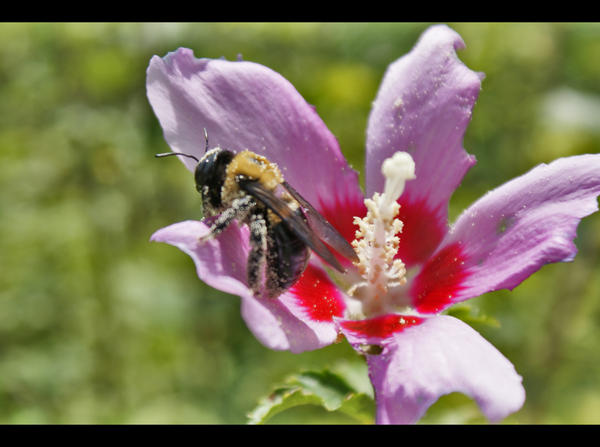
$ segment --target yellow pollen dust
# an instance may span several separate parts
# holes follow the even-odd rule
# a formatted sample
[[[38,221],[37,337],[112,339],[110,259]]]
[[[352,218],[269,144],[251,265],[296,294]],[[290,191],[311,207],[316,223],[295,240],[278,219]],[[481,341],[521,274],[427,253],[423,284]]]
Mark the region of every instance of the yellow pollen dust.
[[[355,284],[348,290],[348,294],[362,301],[363,305],[363,312],[368,315],[383,312],[387,305],[384,298],[388,295],[389,288],[406,284],[406,269],[404,263],[399,259],[395,259],[400,241],[397,235],[402,232],[403,224],[397,217],[400,206],[397,201],[404,189],[406,181],[415,178],[414,171],[414,162],[408,153],[398,152],[390,158],[385,160],[382,166],[382,171],[386,180],[383,194],[375,193],[372,198],[364,201],[367,211],[366,216],[362,218],[354,217],[354,224],[359,227],[355,234],[355,239],[352,243],[359,259],[355,264],[363,280]],[[357,290],[361,289],[359,294],[355,297]]]

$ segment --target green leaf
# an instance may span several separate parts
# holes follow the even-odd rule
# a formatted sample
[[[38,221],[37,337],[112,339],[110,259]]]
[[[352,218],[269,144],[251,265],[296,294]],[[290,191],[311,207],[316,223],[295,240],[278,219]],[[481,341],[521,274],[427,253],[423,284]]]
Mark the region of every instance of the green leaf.
[[[495,327],[500,327],[500,322],[493,317],[481,313],[478,308],[473,307],[467,304],[460,304],[454,306],[447,311],[447,314],[459,319],[468,324],[473,325],[479,325]]]
[[[331,412],[338,411],[351,417],[360,423],[373,423],[375,405],[373,399],[366,393],[357,391],[338,373],[327,370],[321,371],[306,371],[288,377],[283,385],[279,386],[268,396],[262,399],[254,410],[248,415],[250,424],[263,424],[277,414],[291,408],[303,405],[317,405]]]

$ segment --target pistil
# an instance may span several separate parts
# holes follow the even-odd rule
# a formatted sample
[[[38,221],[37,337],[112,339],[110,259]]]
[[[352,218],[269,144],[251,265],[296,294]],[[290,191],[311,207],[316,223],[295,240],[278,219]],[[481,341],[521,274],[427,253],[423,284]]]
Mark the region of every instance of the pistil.
[[[367,209],[367,215],[362,218],[355,217],[354,224],[359,226],[352,244],[360,260],[355,264],[363,280],[355,284],[348,290],[348,294],[362,302],[362,311],[365,317],[387,312],[393,304],[389,300],[390,295],[389,290],[402,285],[406,283],[406,269],[404,263],[399,259],[395,259],[400,241],[398,235],[402,230],[403,224],[397,217],[400,206],[397,201],[404,190],[406,181],[415,178],[415,166],[411,156],[405,152],[396,152],[393,156],[385,160],[382,166],[382,172],[386,179],[383,193],[375,193],[371,199],[365,199],[365,205]]]

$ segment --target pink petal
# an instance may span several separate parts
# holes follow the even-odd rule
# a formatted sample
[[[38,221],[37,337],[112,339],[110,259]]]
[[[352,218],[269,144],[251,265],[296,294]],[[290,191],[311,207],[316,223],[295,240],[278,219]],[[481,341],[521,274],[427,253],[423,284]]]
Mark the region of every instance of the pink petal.
[[[258,340],[272,349],[285,349],[295,353],[321,348],[335,342],[338,336],[337,327],[333,318],[342,316],[345,309],[345,303],[341,293],[323,270],[311,263],[297,283],[286,292],[276,299],[244,299],[242,303],[242,316]],[[278,336],[274,338],[273,333],[275,328],[279,329]],[[274,345],[274,340],[278,340],[278,345]]]
[[[246,281],[246,262],[248,254],[248,230],[246,226],[241,228],[234,224],[230,225],[218,238],[200,244],[197,239],[208,232],[207,224],[197,221],[184,221],[159,230],[152,236],[151,240],[172,244],[191,256],[195,264],[199,278],[212,287],[228,293],[238,295],[242,300],[242,315],[246,323],[258,340],[271,349],[299,352],[321,348],[334,342],[338,335],[336,326],[333,319],[342,315],[346,308],[341,294],[322,269],[311,264],[297,283],[287,292],[276,299],[256,299],[248,288]]]
[[[464,43],[458,34],[446,26],[439,25],[428,28],[410,53],[390,65],[386,73],[374,104],[369,120],[367,136],[366,173],[367,196],[383,189],[384,180],[380,170],[383,161],[397,151],[408,151],[416,163],[416,179],[408,182],[400,202],[407,213],[418,218],[412,229],[405,225],[405,232],[414,231],[414,236],[403,238],[401,258],[409,265],[425,261],[437,246],[447,231],[447,212],[449,199],[467,171],[475,162],[475,158],[467,154],[462,147],[462,140],[471,116],[471,111],[479,93],[482,75],[471,71],[457,57],[455,51],[464,47]]]
[[[336,341],[338,334],[333,318],[342,316],[346,307],[341,293],[323,270],[310,263],[303,275],[293,287],[276,299],[256,299],[248,293],[242,296],[242,316],[255,337],[266,346],[275,350],[289,350],[295,353],[322,348]]]
[[[289,306],[302,321],[320,323],[332,323],[335,317],[341,317],[346,307],[344,299],[342,294],[331,280],[325,271],[314,264],[310,264],[301,277],[280,299],[282,302],[289,303]]]
[[[355,235],[358,228],[354,223],[354,217],[364,217],[367,212],[363,196],[349,192],[345,194],[339,192],[348,188],[348,185],[339,185],[337,190],[331,194],[331,196],[325,200],[321,200],[313,206],[318,209],[323,217],[350,243],[355,239]],[[331,251],[342,265],[347,269],[353,269],[352,262],[348,259],[341,256],[333,249]]]
[[[412,295],[416,308],[422,312],[438,312],[452,304],[492,291],[505,288],[512,289],[547,263],[572,261],[578,249],[573,242],[580,219],[598,210],[597,197],[600,193],[600,155],[595,154],[558,159],[548,165],[544,164],[488,193],[463,212],[438,250],[415,279],[412,286]]]
[[[147,95],[163,129],[165,138],[173,151],[202,156],[205,147],[204,128],[207,129],[210,147],[218,146],[237,152],[247,148],[278,164],[286,180],[319,210],[319,199],[328,205],[335,192],[342,198],[362,198],[357,173],[349,167],[339,148],[337,141],[315,111],[285,78],[266,67],[253,62],[203,59],[196,59],[190,49],[181,48],[163,58],[153,56],[147,71]],[[196,164],[193,160],[182,159],[191,171]]]
[[[401,240],[396,257],[402,260],[408,268],[425,261],[435,250],[443,238],[447,231],[447,208],[443,209],[440,205],[438,208],[431,208],[431,204],[424,199],[415,200],[410,196],[404,193],[398,201],[400,208],[397,218],[403,222],[403,229],[399,236]]]
[[[338,320],[338,323],[349,342],[354,345],[377,345],[386,344],[393,335],[401,332],[410,327],[420,324],[425,320],[421,317],[396,314],[388,314],[362,320]]]
[[[470,327],[458,319],[448,316],[438,316],[424,319],[418,324],[413,324],[391,333],[385,338],[379,340],[384,350],[378,355],[367,355],[370,377],[374,387],[377,406],[377,423],[390,424],[416,423],[440,396],[454,392],[461,392],[473,398],[490,421],[496,422],[521,408],[525,398],[525,393],[519,376],[510,362],[495,348]],[[373,343],[377,340],[366,334],[362,337],[354,331],[348,339],[360,353],[362,343]],[[347,336],[349,331],[342,329]]]
[[[240,228],[233,222],[219,237],[201,244],[198,239],[208,233],[209,227],[203,222],[190,220],[173,224],[157,231],[151,237],[152,241],[168,243],[178,248],[190,256],[194,262],[199,278],[210,286],[224,292],[241,296],[249,293],[246,282],[246,262],[249,250],[248,239],[248,231],[247,227]]]

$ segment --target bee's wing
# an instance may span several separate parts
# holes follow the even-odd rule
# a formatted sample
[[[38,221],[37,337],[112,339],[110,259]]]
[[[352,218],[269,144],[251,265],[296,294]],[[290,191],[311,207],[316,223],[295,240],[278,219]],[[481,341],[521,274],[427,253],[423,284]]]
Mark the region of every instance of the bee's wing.
[[[296,201],[300,203],[308,220],[309,225],[321,239],[346,258],[358,262],[358,257],[352,246],[348,242],[314,207],[307,201],[288,183],[284,180],[283,185]]]
[[[286,202],[279,198],[257,181],[247,181],[240,184],[240,188],[244,190],[263,203],[285,222],[288,226],[301,240],[324,260],[337,270],[341,272],[346,271],[339,262],[315,233],[308,225],[301,216],[293,212]]]

